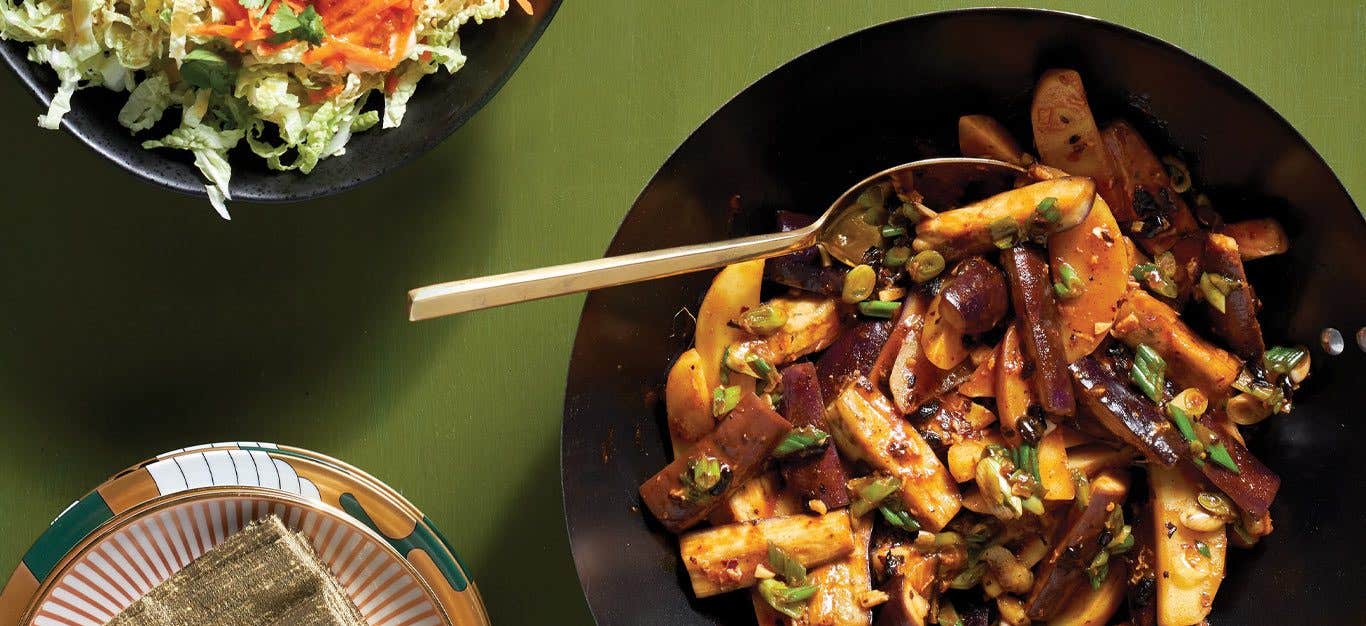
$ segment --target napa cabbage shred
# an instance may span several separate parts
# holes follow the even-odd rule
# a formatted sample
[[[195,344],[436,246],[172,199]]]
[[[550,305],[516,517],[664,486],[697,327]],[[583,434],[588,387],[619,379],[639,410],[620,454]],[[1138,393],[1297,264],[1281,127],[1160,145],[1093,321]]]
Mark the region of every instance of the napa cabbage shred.
[[[134,134],[167,127],[178,110],[180,122],[163,137],[144,140],[144,148],[186,150],[206,180],[206,192],[216,210],[226,219],[231,172],[228,153],[243,143],[273,170],[310,173],[322,159],[342,154],[352,134],[378,126],[389,129],[402,124],[408,102],[423,77],[438,71],[457,72],[467,60],[461,52],[458,30],[471,20],[477,23],[506,15],[510,0],[0,0],[0,39],[31,43],[28,60],[51,67],[60,81],[47,110],[37,118],[40,127],[57,129],[77,90],[97,86],[129,94],[116,119]],[[379,110],[366,107],[372,93],[379,93],[383,103]],[[527,0],[517,0],[523,11],[532,10]]]

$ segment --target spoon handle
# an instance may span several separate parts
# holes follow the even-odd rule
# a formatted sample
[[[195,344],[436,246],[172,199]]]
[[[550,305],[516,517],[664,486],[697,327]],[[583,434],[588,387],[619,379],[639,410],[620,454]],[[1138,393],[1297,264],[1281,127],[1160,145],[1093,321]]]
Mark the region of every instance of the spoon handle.
[[[453,281],[413,289],[409,293],[409,319],[415,321],[539,299],[639,282],[719,267],[743,261],[771,257],[806,248],[815,244],[818,223],[803,229],[637,253],[484,277]]]

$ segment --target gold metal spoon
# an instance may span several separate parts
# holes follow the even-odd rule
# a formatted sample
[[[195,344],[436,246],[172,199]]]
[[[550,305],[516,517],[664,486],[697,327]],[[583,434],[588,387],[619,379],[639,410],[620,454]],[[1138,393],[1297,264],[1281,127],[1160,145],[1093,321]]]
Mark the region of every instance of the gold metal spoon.
[[[849,228],[849,220],[860,220],[867,208],[856,201],[867,188],[895,177],[913,177],[914,188],[927,196],[953,202],[965,195],[983,195],[1008,189],[1024,168],[1001,161],[975,158],[935,158],[902,164],[873,174],[847,189],[812,225],[796,230],[638,253],[484,277],[460,280],[416,288],[409,292],[409,318],[414,321],[644,281],[720,267],[743,261],[773,257],[819,245],[832,257],[851,266],[862,262],[862,254],[871,244],[856,228]]]

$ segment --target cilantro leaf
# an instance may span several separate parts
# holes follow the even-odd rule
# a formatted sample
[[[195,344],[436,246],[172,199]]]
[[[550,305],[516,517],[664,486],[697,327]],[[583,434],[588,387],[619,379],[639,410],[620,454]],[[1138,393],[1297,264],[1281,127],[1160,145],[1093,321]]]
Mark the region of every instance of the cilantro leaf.
[[[265,4],[265,0],[238,0],[239,5],[246,9],[251,10],[262,8]]]
[[[182,78],[192,86],[203,89],[209,89],[218,93],[231,94],[236,83],[237,70],[231,66],[225,58],[213,51],[205,48],[199,48],[187,53],[181,65],[180,70]]]
[[[278,44],[293,40],[305,41],[313,45],[321,45],[323,38],[326,34],[321,17],[311,4],[301,13],[296,14],[290,6],[282,4],[271,19],[271,28],[276,34],[270,38],[271,43]]]

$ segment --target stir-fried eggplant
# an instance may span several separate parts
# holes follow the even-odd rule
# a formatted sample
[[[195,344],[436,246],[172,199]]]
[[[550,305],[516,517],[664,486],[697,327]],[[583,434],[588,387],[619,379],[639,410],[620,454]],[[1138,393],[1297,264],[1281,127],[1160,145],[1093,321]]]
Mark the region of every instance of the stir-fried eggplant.
[[[749,393],[717,428],[696,443],[687,455],[679,457],[639,487],[642,499],[653,515],[669,530],[676,533],[684,531],[702,521],[736,489],[754,475],[772,451],[793,427],[755,395]]]
[[[870,374],[892,330],[893,321],[886,319],[861,319],[829,346],[815,363],[823,398],[829,403],[837,397],[841,388],[850,381]]]
[[[1242,442],[1233,437],[1221,437],[1220,441],[1237,471],[1233,471],[1216,463],[1207,462],[1198,467],[1206,479],[1225,493],[1244,511],[1254,516],[1265,516],[1279,488],[1280,478],[1251,453]],[[1214,415],[1205,415],[1199,421],[1209,432],[1220,432],[1221,426]]]
[[[1089,501],[1085,507],[1072,513],[1052,543],[1026,604],[1027,613],[1031,619],[1048,620],[1059,611],[1077,586],[1083,584],[1086,574],[1083,570],[1105,546],[1098,541],[1112,512],[1122,505],[1128,490],[1128,476],[1121,472],[1110,471],[1102,473],[1089,483]]]
[[[754,337],[731,343],[725,353],[726,365],[733,371],[759,378],[764,377],[753,369],[753,361],[759,358],[772,367],[784,366],[803,356],[825,349],[839,337],[843,329],[844,319],[835,300],[815,295],[799,295],[774,298],[746,312],[734,324],[746,330],[762,323],[768,326],[748,332]]]
[[[1070,366],[1080,400],[1086,411],[1122,441],[1140,452],[1152,464],[1170,466],[1188,455],[1188,447],[1178,431],[1150,400],[1143,396],[1095,357],[1086,357]]]
[[[1022,345],[1033,366],[1032,383],[1041,406],[1045,412],[1052,415],[1069,416],[1075,412],[1075,400],[1067,371],[1067,363],[1061,338],[1059,317],[1047,263],[1040,253],[1028,247],[1018,246],[1002,252],[1001,256],[1010,284],[1011,299],[1018,317],[1018,328]]]
[[[1096,184],[1089,178],[1068,177],[1039,182],[1006,192],[964,207],[943,212],[921,222],[917,227],[913,248],[917,251],[934,250],[950,261],[997,250],[999,241],[1020,240],[1034,220],[1039,206],[1046,198],[1053,198],[1053,206],[1058,211],[1056,220],[1045,220],[1041,228],[1043,234],[1051,234],[1071,228],[1083,221],[1091,209],[1095,195]]]
[[[817,453],[797,457],[782,463],[782,473],[792,491],[804,502],[814,499],[820,500],[827,509],[832,510],[849,505],[849,496],[845,485],[848,477],[834,445],[827,445]],[[796,427],[811,427],[826,430],[825,403],[822,397],[815,367],[809,363],[799,363],[782,370],[785,417]]]
[[[1115,165],[1120,195],[1111,203],[1121,223],[1140,246],[1153,255],[1172,249],[1178,240],[1201,232],[1199,226],[1184,200],[1173,186],[1167,170],[1134,127],[1121,119],[1103,130],[1105,145]]]
[[[798,515],[720,526],[688,533],[680,538],[681,555],[695,594],[702,598],[755,585],[760,566],[769,568],[770,545],[777,547],[803,567],[812,568],[843,558],[854,550],[854,539],[847,510],[842,510],[818,516]]]
[[[1284,253],[1289,250],[1289,239],[1280,223],[1273,219],[1264,218],[1224,224],[1214,231],[1236,240],[1238,252],[1244,262]]]
[[[934,451],[916,430],[896,415],[891,403],[879,393],[868,388],[866,379],[847,385],[834,402],[835,410],[829,414],[831,433],[842,453],[900,481],[899,493],[903,502],[921,526],[931,531],[941,530],[960,509],[960,501],[958,489]]]
[[[1132,290],[1120,308],[1112,334],[1133,349],[1143,344],[1155,351],[1165,362],[1168,377],[1183,388],[1192,387],[1199,390],[1209,401],[1212,406],[1219,406],[1228,395],[1243,366],[1236,357],[1206,341],[1185,324],[1175,310],[1142,290]]]
[[[1209,235],[1205,242],[1203,261],[1204,273],[1200,279],[1200,286],[1203,292],[1214,333],[1224,339],[1237,355],[1249,361],[1259,361],[1266,350],[1261,327],[1256,315],[1261,305],[1245,273],[1237,242],[1232,238],[1218,233]]]
[[[836,296],[840,294],[847,268],[842,266],[823,263],[821,255],[817,248],[814,247],[769,259],[764,269],[764,278],[778,284],[827,296]],[[777,224],[780,232],[787,232],[808,226],[816,221],[814,216],[787,211],[778,211],[777,216]]]
[[[1131,125],[1121,120],[1098,126],[1077,72],[1051,69],[1038,80],[1030,116],[1040,159],[1024,153],[1005,127],[989,116],[965,115],[958,121],[960,151],[1024,166],[1014,189],[925,178],[904,172],[865,186],[832,228],[854,230],[850,253],[864,262],[850,270],[815,249],[729,267],[718,274],[699,309],[696,345],[673,364],[664,390],[674,462],[640,487],[643,503],[666,528],[679,534],[684,567],[697,598],[748,588],[759,626],[979,626],[1034,623],[1099,626],[1114,619],[1127,595],[1130,626],[1188,626],[1205,621],[1223,575],[1226,544],[1247,548],[1273,530],[1269,512],[1280,478],[1250,453],[1238,428],[1290,409],[1291,395],[1308,374],[1309,359],[1299,347],[1266,347],[1244,261],[1286,252],[1288,235],[1273,219],[1226,224],[1177,158],[1159,158]],[[1193,310],[1211,325],[1222,350],[1187,325],[1181,314]],[[811,216],[780,211],[777,224],[784,232],[813,223]],[[790,288],[759,303],[764,280]]]
[[[940,314],[947,324],[969,334],[983,333],[995,327],[1005,315],[1008,307],[1008,294],[1002,272],[981,256],[974,256],[959,262],[945,282],[939,296],[942,300]]]

